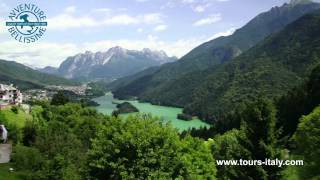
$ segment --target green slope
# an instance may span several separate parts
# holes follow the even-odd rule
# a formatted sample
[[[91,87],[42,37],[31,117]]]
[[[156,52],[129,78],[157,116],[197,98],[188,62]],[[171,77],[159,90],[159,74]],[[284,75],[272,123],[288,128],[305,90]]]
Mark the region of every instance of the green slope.
[[[130,81],[122,81],[122,85],[118,84],[117,88],[114,92],[115,96],[119,98],[124,98],[132,96],[137,96],[141,99],[158,104],[172,105],[177,106],[184,106],[190,101],[191,93],[199,84],[206,73],[202,72],[211,67],[228,62],[231,59],[246,51],[271,34],[280,30],[290,23],[299,18],[305,14],[314,10],[320,8],[320,3],[303,3],[301,4],[286,4],[280,7],[276,7],[267,12],[260,14],[242,28],[236,31],[233,35],[226,37],[221,37],[203,44],[196,48],[176,62],[164,65],[156,71],[145,75],[139,78],[130,79]],[[170,92],[173,90],[177,92]]]
[[[320,63],[320,10],[319,13],[307,15],[288,26],[282,31],[268,38],[247,52],[230,62],[222,65],[214,69],[202,80],[203,82],[192,94],[191,102],[186,106],[185,111],[190,114],[197,115],[206,119],[213,119],[223,113],[231,110],[246,100],[252,100],[260,96],[273,98],[278,97],[284,94],[290,89],[300,84],[310,73],[315,66]]]
[[[119,88],[129,84],[137,80],[142,77],[152,74],[159,70],[160,67],[156,66],[154,67],[148,68],[133,75],[128,76],[120,78],[115,81],[113,81],[107,85],[107,88],[110,90],[115,90]]]
[[[16,85],[20,88],[22,89],[37,88],[47,85],[70,85],[77,84],[73,82],[57,76],[45,74],[18,63],[11,61],[0,60],[0,83],[11,83]]]

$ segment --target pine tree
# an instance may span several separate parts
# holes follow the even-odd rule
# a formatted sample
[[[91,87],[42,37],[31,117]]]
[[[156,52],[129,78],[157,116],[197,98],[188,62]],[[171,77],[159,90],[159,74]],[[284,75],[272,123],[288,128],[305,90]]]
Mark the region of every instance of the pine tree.
[[[250,158],[253,160],[260,160],[264,161],[266,159],[281,159],[280,149],[276,147],[277,141],[278,133],[276,129],[276,109],[273,103],[269,101],[264,99],[260,99],[255,102],[247,104],[246,108],[244,110],[240,115],[241,121],[242,122],[241,129],[245,133],[245,137],[240,137],[240,144],[247,150],[251,153]],[[247,170],[248,176],[254,179],[274,179],[280,176],[281,169],[276,166],[266,166],[248,166]]]

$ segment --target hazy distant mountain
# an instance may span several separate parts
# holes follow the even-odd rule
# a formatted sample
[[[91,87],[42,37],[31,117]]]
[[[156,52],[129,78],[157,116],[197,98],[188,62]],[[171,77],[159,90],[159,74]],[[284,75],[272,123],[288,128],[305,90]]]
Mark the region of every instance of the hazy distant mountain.
[[[178,58],[174,57],[168,57],[164,51],[153,51],[149,49],[143,49],[142,51],[130,50],[125,49],[120,47],[114,47],[105,52],[101,52],[93,53],[88,51],[84,53],[69,57],[62,63],[58,69],[47,67],[41,70],[43,72],[59,75],[69,79],[115,79],[134,74],[150,67],[162,65],[162,64],[175,61]]]
[[[47,67],[40,69],[38,67],[37,71],[38,70],[45,73],[50,74],[58,74],[58,68],[53,67],[51,66],[47,66]]]
[[[38,68],[34,65],[27,63],[21,63],[24,65],[32,69],[37,70]]]

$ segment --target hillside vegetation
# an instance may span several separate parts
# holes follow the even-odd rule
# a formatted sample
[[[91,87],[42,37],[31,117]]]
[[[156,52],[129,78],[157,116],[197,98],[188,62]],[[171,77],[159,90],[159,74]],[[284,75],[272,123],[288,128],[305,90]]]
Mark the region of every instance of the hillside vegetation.
[[[204,119],[213,120],[217,118],[225,112],[235,108],[238,105],[247,100],[253,100],[260,96],[275,98],[284,94],[290,89],[300,84],[317,64],[320,62],[319,45],[320,38],[319,33],[320,17],[318,12],[306,15],[288,26],[283,30],[267,38],[257,45],[231,61],[206,70],[187,74],[183,77],[166,84],[162,84],[156,88],[154,84],[149,86],[144,83],[153,78],[153,75],[143,77],[146,81],[137,81],[118,89],[114,94],[118,97],[125,97],[132,93],[137,95],[142,100],[148,101],[157,104],[171,105],[185,107],[184,112],[192,115],[196,115]],[[142,93],[139,91],[144,88],[146,90]]]
[[[18,86],[21,89],[37,88],[42,87],[46,85],[73,85],[77,84],[73,82],[60,77],[39,72],[21,64],[11,61],[0,60],[0,83],[4,83],[8,84],[11,83]]]

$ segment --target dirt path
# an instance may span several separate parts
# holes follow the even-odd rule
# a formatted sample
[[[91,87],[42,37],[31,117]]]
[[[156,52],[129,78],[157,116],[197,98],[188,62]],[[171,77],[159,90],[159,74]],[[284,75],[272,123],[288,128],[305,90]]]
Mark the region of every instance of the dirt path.
[[[10,156],[12,151],[12,147],[11,144],[0,144],[0,163],[8,163],[10,160]]]

